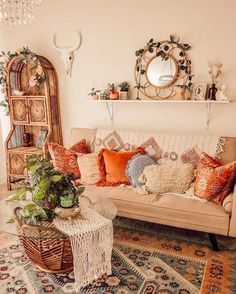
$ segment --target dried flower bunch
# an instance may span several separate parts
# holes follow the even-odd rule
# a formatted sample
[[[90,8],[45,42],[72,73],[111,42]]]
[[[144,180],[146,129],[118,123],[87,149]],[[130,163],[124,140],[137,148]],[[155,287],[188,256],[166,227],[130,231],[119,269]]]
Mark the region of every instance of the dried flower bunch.
[[[222,70],[223,64],[221,63],[208,63],[209,69],[209,73],[211,77],[212,83],[213,84],[217,84],[219,82],[220,78],[220,77],[222,74]]]

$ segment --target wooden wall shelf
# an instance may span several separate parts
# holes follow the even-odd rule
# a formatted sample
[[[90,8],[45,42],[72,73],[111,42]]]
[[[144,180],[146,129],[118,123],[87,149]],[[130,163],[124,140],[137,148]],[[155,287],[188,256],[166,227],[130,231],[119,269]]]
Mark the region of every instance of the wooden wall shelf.
[[[211,111],[212,105],[223,104],[228,104],[232,101],[226,101],[206,100],[150,100],[152,99],[146,100],[138,100],[134,99],[136,100],[92,100],[93,102],[98,103],[105,104],[107,108],[109,115],[111,123],[113,126],[114,118],[114,105],[121,104],[173,104],[181,104],[188,105],[186,104],[195,105],[203,105],[205,106],[206,118],[205,125],[208,130],[211,118]]]

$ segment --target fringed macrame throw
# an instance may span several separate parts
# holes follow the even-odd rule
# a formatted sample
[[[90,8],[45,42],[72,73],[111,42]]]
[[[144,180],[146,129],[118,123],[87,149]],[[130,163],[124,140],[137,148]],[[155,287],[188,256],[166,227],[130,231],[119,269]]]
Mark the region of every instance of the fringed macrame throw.
[[[67,220],[63,220],[58,218],[53,221],[54,225],[61,231],[70,237],[73,255],[75,282],[75,289],[77,292],[80,288],[85,286],[97,279],[104,274],[111,275],[111,258],[113,242],[113,226],[111,221],[101,216],[89,208],[83,208],[82,213],[85,219],[75,218],[71,225]]]

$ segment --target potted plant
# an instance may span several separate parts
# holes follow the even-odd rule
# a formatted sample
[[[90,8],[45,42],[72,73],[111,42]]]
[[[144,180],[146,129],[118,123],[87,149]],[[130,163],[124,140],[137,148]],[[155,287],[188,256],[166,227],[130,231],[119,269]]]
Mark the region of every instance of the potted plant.
[[[16,201],[25,200],[26,204],[18,208],[14,218],[9,221],[12,222],[17,218],[27,224],[34,225],[41,221],[52,221],[56,215],[63,217],[65,214],[67,219],[74,216],[80,212],[79,205],[79,195],[83,193],[85,187],[75,187],[73,183],[73,176],[63,174],[55,169],[50,161],[44,158],[43,154],[29,156],[27,167],[29,174],[29,184],[25,187],[20,188],[16,194],[12,197],[10,201]]]
[[[91,90],[91,92],[87,95],[92,97],[92,99],[97,100],[99,100],[100,96],[100,94],[101,90],[97,90],[93,87]]]
[[[109,99],[114,100],[120,99],[119,98],[119,93],[120,92],[116,91],[114,83],[109,83],[108,85],[109,95]]]
[[[129,99],[128,98],[128,92],[130,87],[129,83],[125,81],[126,82],[123,82],[119,84],[120,91],[119,95],[120,93],[120,99],[125,100]]]

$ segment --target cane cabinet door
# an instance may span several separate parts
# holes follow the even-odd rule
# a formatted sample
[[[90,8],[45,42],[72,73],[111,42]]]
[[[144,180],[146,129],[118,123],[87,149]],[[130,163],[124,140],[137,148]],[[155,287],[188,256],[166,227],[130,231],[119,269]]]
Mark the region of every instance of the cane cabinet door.
[[[46,99],[44,98],[28,98],[29,116],[29,121],[31,124],[38,125],[47,125],[48,122],[47,115]]]
[[[28,114],[27,99],[25,98],[11,98],[10,101],[10,107],[11,115],[13,123],[20,124],[28,123],[29,122],[28,118]]]
[[[25,176],[27,175],[26,164],[26,155],[24,154],[9,153],[9,162],[10,174],[15,175],[21,175]]]

